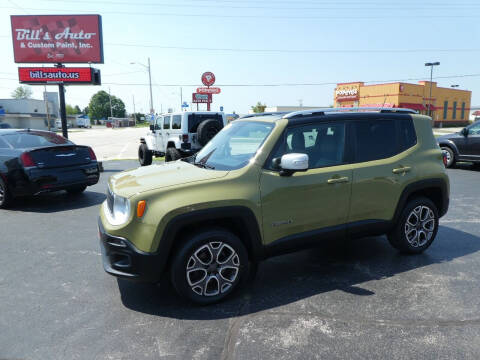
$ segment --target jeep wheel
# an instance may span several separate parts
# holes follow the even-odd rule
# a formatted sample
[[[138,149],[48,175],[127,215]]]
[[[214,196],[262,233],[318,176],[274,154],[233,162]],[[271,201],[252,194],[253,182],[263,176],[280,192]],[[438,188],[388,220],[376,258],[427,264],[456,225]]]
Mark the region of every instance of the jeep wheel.
[[[447,162],[446,167],[449,168],[454,166],[456,161],[455,158],[454,152],[453,151],[450,147],[444,146],[442,146],[441,149],[444,154],[445,154]]]
[[[423,252],[431,245],[437,233],[439,221],[438,211],[434,203],[429,198],[420,197],[410,201],[403,210],[398,222],[393,230],[388,236],[389,241],[391,245],[402,252],[414,254]]]
[[[165,162],[168,162],[177,160],[181,158],[181,154],[180,153],[176,148],[171,147],[166,149]]]
[[[142,143],[139,147],[138,154],[139,162],[141,166],[147,166],[152,164],[152,152],[149,150],[148,149],[147,145]]]
[[[221,130],[222,126],[222,125],[218,120],[212,119],[207,119],[200,123],[197,128],[197,132],[198,142],[203,146],[204,146]]]
[[[0,177],[0,209],[4,208],[3,209],[8,207],[11,202],[11,195],[6,185],[2,179]]]
[[[248,269],[248,256],[244,246],[238,237],[228,231],[218,228],[201,232],[186,238],[183,245],[175,255],[171,268],[171,280],[174,287],[180,295],[198,304],[205,305],[211,304],[224,299],[232,293],[246,277]]]

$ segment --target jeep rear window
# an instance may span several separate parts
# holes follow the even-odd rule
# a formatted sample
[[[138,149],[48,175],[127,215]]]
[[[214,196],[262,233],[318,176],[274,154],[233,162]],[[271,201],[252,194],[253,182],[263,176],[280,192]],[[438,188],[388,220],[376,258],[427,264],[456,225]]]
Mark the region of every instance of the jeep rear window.
[[[190,114],[188,117],[188,132],[191,133],[196,133],[197,131],[198,125],[205,120],[212,119],[218,120],[221,124],[221,128],[223,128],[223,116],[220,114]]]
[[[182,115],[173,115],[172,122],[172,129],[181,129],[181,123]]]

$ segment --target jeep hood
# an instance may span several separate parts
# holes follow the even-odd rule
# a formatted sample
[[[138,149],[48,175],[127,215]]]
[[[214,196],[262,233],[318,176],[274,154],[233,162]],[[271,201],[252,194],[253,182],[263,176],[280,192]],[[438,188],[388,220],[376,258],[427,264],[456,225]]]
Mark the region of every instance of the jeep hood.
[[[183,161],[176,161],[163,164],[147,166],[121,172],[112,176],[109,181],[110,188],[117,194],[126,197],[130,197],[137,193],[173,186],[225,177],[229,171],[220,171],[204,169]]]

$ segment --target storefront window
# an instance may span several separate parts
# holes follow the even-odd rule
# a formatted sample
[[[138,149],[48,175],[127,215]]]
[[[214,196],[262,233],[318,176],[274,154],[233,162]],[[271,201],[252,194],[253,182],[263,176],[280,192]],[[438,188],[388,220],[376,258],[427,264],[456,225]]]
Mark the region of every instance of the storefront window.
[[[465,118],[465,102],[462,102],[461,113],[461,119],[464,120]]]
[[[443,120],[447,119],[448,109],[448,101],[444,101],[443,119],[445,119]]]
[[[453,103],[453,112],[452,119],[455,120],[456,118],[457,103],[455,100]]]

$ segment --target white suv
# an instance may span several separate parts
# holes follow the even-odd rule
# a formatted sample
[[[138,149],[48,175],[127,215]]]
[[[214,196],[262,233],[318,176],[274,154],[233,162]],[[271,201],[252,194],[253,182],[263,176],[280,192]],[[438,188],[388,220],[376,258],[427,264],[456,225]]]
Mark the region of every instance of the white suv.
[[[216,135],[227,123],[225,114],[222,112],[179,112],[175,113],[163,114],[156,117],[150,126],[150,130],[145,138],[141,138],[138,153],[139,161],[142,166],[151,165],[153,156],[165,156],[165,162],[173,161],[196,153]]]

